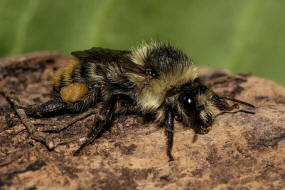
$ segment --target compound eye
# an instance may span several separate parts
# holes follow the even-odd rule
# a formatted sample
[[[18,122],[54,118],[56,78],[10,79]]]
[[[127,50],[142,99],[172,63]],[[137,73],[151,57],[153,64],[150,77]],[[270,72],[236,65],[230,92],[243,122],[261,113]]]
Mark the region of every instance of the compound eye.
[[[187,98],[187,102],[188,104],[192,104],[192,99],[191,98]]]
[[[192,99],[192,98],[188,96],[184,96],[183,99],[184,100],[183,103],[188,106],[194,105],[192,104],[194,103]]]
[[[181,98],[180,101],[182,104],[184,108],[185,109],[190,110],[188,109],[193,109],[194,105],[194,101],[193,97],[188,94],[184,95],[183,94]]]

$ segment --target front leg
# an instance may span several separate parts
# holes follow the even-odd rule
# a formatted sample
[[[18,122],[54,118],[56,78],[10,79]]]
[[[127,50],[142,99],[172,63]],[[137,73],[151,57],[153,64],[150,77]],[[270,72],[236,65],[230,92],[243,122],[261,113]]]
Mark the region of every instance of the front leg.
[[[169,161],[173,161],[174,159],[171,153],[171,152],[173,145],[173,139],[174,123],[174,114],[172,109],[171,108],[167,108],[165,122],[165,132],[167,139],[167,156],[169,157]]]

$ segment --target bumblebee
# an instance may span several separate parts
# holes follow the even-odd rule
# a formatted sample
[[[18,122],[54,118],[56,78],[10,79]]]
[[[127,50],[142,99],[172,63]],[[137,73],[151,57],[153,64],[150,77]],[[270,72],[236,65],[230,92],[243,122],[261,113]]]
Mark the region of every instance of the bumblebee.
[[[209,132],[216,116],[222,113],[233,110],[235,106],[231,105],[225,100],[230,100],[253,107],[252,105],[241,101],[220,96],[199,81],[197,68],[192,61],[185,53],[169,44],[159,43],[148,43],[140,45],[138,48],[128,51],[114,50],[97,47],[92,48],[88,50],[72,52],[74,59],[66,66],[59,68],[54,77],[54,86],[53,84],[54,98],[44,104],[38,105],[30,106],[25,109],[27,115],[34,116],[39,116],[60,111],[81,112],[92,106],[98,106],[99,110],[99,116],[89,133],[86,141],[80,148],[93,142],[98,135],[103,132],[107,125],[111,125],[115,117],[120,114],[129,113],[150,114],[154,116],[156,122],[164,126],[167,140],[167,155],[170,160],[174,160],[171,151],[173,145],[174,121],[176,117],[183,123],[185,127],[189,127],[199,134],[205,134]]]

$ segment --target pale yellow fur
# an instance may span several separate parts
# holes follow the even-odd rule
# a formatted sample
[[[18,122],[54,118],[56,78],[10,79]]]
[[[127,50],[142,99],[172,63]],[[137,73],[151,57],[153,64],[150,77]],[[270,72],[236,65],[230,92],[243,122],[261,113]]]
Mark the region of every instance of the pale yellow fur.
[[[135,63],[139,65],[144,65],[144,60],[147,55],[147,52],[150,51],[159,45],[158,43],[154,42],[148,44],[144,42],[140,44],[139,47],[132,50],[132,54],[130,56],[131,60]]]
[[[104,79],[104,77],[100,75],[97,75],[95,71],[96,71],[96,64],[92,64],[92,63],[87,66],[89,67],[88,72],[89,80],[98,81],[100,81]]]
[[[171,73],[171,76],[162,76],[162,79],[152,79],[148,81],[146,80],[138,80],[138,78],[134,76],[131,80],[136,81],[136,84],[140,84],[141,90],[140,97],[138,102],[144,110],[156,110],[162,103],[165,98],[166,92],[172,88],[174,87],[178,88],[184,84],[188,82],[193,81],[198,75],[197,69],[192,63],[191,65],[181,72]]]
[[[211,99],[213,94],[212,93],[211,91],[206,91],[206,93],[204,94],[199,94],[197,97],[197,103],[198,101],[200,105],[204,105],[204,110],[200,112],[200,117],[206,124],[207,118],[207,114],[214,118],[219,112],[219,109],[208,99]]]
[[[190,61],[182,64],[170,73],[166,73],[161,75],[159,79],[154,79],[141,77],[137,75],[127,74],[134,83],[138,84],[141,91],[139,95],[140,96],[138,104],[141,106],[142,110],[148,111],[155,110],[163,103],[167,91],[174,87],[178,88],[184,84],[193,80],[198,77],[198,70],[196,66]],[[133,62],[139,65],[145,65],[144,60],[147,55],[147,52],[150,51],[160,45],[159,43],[152,43],[148,44],[143,44],[138,48],[132,51],[131,58]]]

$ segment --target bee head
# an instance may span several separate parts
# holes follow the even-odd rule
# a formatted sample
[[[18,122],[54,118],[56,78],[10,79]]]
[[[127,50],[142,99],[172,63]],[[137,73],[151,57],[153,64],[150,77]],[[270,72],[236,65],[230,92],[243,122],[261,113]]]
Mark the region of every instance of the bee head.
[[[254,108],[254,106],[248,103],[238,100],[230,98],[224,97],[218,95],[210,89],[201,83],[198,78],[192,82],[181,87],[180,93],[178,97],[178,111],[186,125],[192,125],[196,133],[204,134],[209,132],[213,123],[213,122],[217,115],[225,113],[230,113],[243,112],[251,114],[255,114],[253,112],[240,109],[235,112],[229,112],[234,109],[239,107],[237,103],[231,106],[225,101],[228,100]]]
[[[207,133],[209,130],[213,122],[215,117],[220,111],[224,107],[229,107],[227,103],[221,99],[211,90],[204,85],[199,82],[195,81],[193,82],[182,86],[181,91],[178,98],[179,103],[180,111],[179,111],[182,116],[183,120],[187,125],[191,125],[197,133]]]

